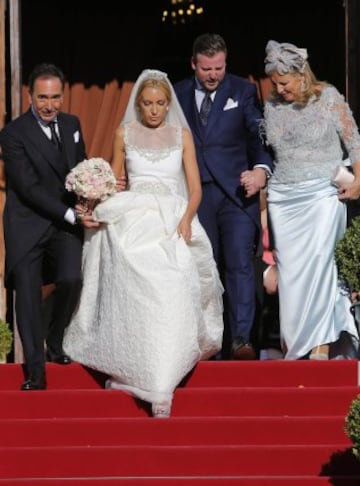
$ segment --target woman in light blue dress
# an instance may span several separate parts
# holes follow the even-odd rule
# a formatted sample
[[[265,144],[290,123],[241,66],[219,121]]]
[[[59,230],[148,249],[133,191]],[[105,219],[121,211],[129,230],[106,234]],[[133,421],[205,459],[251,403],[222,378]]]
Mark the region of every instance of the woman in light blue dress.
[[[309,65],[307,51],[287,43],[281,43],[271,40],[266,47],[265,71],[273,83],[273,92],[265,106],[263,125],[264,135],[274,154],[275,168],[268,186],[268,208],[274,239],[278,273],[281,335],[286,359],[325,359],[356,358],[358,350],[359,337],[350,309],[351,303],[348,291],[339,281],[335,258],[335,248],[337,241],[343,237],[346,227],[346,200],[360,197],[360,136],[349,106],[335,87],[317,80]],[[335,185],[331,179],[338,166],[343,164],[343,147],[350,159],[355,177],[354,182]]]

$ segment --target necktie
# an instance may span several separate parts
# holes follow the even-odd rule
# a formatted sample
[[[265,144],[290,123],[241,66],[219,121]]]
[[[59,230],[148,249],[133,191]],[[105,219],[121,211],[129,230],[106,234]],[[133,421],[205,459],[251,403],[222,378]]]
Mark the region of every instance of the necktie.
[[[208,91],[206,91],[205,97],[204,97],[201,105],[199,114],[202,125],[205,126],[207,125],[208,117],[210,113],[212,105],[212,100],[210,94],[212,94]]]
[[[51,133],[51,141],[58,150],[61,148],[61,143],[58,135],[55,128],[56,122],[52,121],[53,122],[50,122],[48,126],[50,127]]]

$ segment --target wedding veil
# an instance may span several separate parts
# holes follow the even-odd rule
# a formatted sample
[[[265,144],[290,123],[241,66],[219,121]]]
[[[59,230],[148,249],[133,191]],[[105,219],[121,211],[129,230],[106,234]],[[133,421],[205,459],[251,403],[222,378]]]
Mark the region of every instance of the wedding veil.
[[[170,88],[172,98],[167,115],[166,120],[170,125],[177,126],[191,130],[186,120],[185,116],[178,100],[173,87],[166,73],[155,69],[144,69],[137,79],[132,89],[126,110],[120,125],[136,120],[140,122],[139,112],[136,108],[135,103],[136,97],[140,86],[143,81],[147,79],[162,79],[166,81]]]
[[[171,94],[171,99],[165,121],[170,125],[187,129],[191,134],[191,130],[188,124],[171,82],[170,81],[166,73],[155,69],[144,69],[137,79],[132,89],[124,116],[121,121],[120,126],[127,124],[135,120],[141,123],[140,114],[135,103],[139,88],[142,82],[148,79],[161,79],[166,81],[169,86]],[[184,171],[183,169],[181,179],[179,182],[179,192],[184,198],[188,199],[188,191]]]

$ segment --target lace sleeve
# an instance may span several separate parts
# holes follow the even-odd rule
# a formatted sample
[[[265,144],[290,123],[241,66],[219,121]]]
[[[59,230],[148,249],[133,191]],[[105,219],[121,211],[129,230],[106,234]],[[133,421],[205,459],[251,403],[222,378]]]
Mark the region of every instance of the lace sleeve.
[[[338,92],[336,88],[332,87],[327,90],[329,99],[330,108],[333,115],[337,131],[347,151],[352,164],[355,162],[360,162],[360,136],[358,128],[349,105],[345,100],[343,96]]]
[[[287,115],[283,110],[281,106],[276,104],[273,100],[269,100],[265,103],[264,110],[264,115],[262,119],[259,124],[259,134],[261,138],[262,142],[269,146],[273,146],[274,147],[281,143],[281,138],[283,137],[284,131],[283,125],[286,124]]]

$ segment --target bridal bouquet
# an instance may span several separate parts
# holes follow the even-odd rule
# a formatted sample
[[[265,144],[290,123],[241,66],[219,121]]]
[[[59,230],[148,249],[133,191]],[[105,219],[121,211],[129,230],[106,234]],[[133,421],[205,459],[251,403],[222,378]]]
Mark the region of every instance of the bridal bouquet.
[[[89,158],[91,159],[86,159],[76,165],[68,174],[65,181],[65,187],[68,191],[73,192],[78,196],[79,200],[94,201],[103,201],[116,192],[116,179],[109,163],[105,160],[101,158]]]

